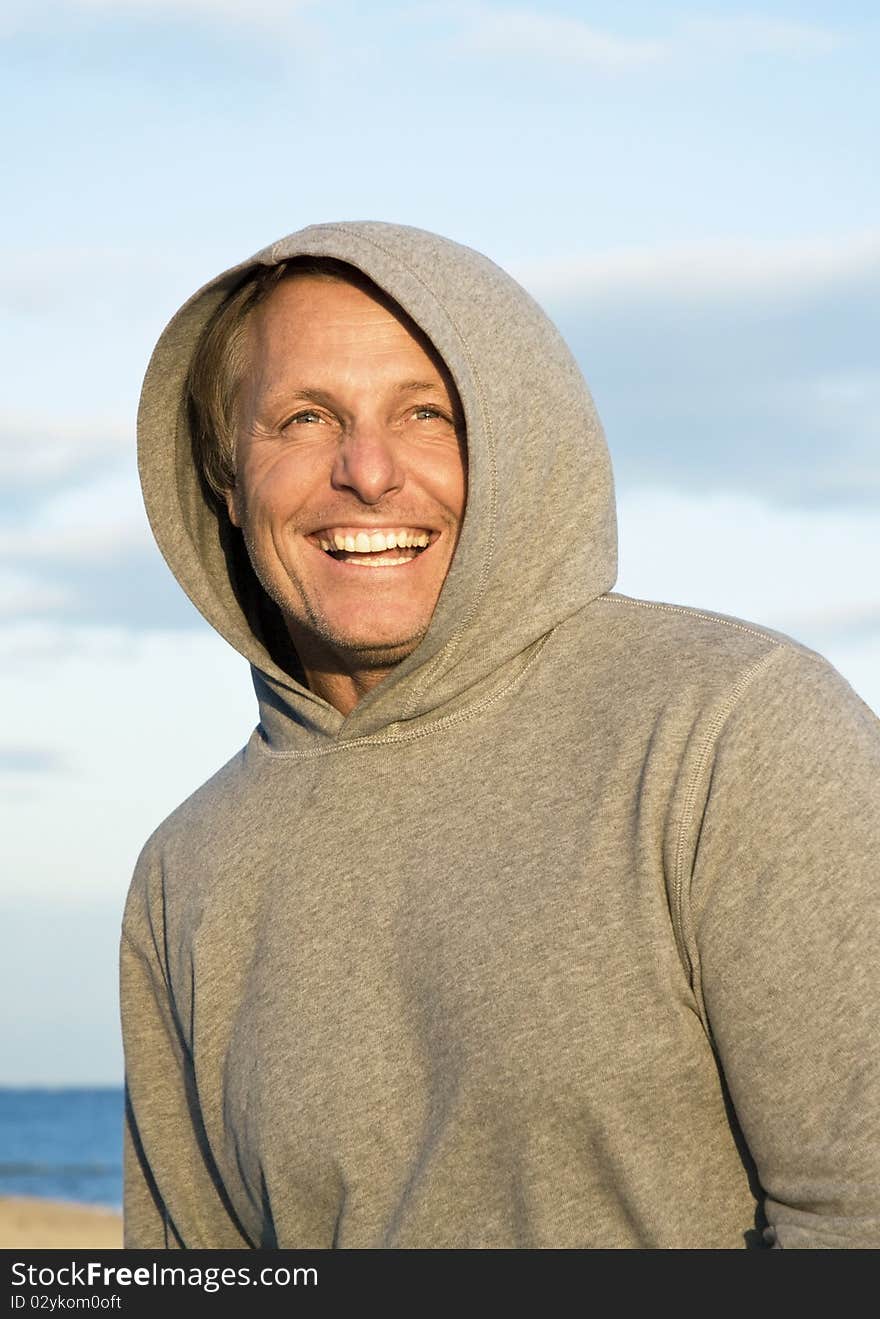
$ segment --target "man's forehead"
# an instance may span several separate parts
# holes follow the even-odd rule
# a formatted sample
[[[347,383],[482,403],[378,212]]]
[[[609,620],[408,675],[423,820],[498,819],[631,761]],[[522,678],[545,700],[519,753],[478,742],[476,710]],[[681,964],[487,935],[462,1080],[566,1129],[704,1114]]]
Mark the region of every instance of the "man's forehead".
[[[250,335],[250,355],[254,366],[270,367],[273,378],[278,370],[286,376],[285,366],[294,367],[298,360],[308,359],[311,369],[321,375],[332,372],[340,358],[365,355],[371,368],[379,369],[394,357],[411,357],[416,370],[393,383],[399,393],[423,390],[445,391],[457,401],[457,392],[447,365],[425,333],[393,299],[368,281],[351,281],[332,275],[296,272],[286,275],[255,310]],[[331,346],[334,357],[321,356]]]
[[[293,310],[299,316],[331,320],[346,315],[374,321],[378,324],[390,319],[418,330],[400,306],[379,288],[366,279],[348,280],[336,275],[313,274],[309,272],[294,271],[284,275],[262,301],[257,309],[265,319],[282,320]]]
[[[345,347],[349,339],[353,345],[387,344],[397,346],[413,343],[426,353],[429,345],[423,333],[397,305],[378,290],[370,291],[339,279],[298,274],[283,279],[256,308],[253,318],[254,337],[260,348],[292,348],[307,351],[312,343],[328,340],[335,346]]]

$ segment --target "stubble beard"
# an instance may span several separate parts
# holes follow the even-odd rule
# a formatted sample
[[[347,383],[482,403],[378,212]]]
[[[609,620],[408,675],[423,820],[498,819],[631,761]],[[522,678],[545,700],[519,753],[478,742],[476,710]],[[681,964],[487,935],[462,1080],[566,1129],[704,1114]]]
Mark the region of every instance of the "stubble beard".
[[[302,665],[327,671],[329,657],[335,657],[339,671],[346,673],[390,671],[416,649],[427,632],[427,625],[412,636],[379,644],[355,641],[333,629],[324,616],[313,608],[306,591],[302,590],[303,612],[295,611],[282,586],[262,567],[257,545],[243,529],[244,542],[254,574],[267,595],[279,610]]]
[[[417,648],[427,629],[422,630],[414,636],[397,641],[380,644],[360,643],[334,631],[323,618],[307,608],[308,623],[293,615],[280,604],[289,633],[302,663],[316,667],[326,667],[328,652],[337,660],[341,670],[347,673],[389,671],[406,658]]]

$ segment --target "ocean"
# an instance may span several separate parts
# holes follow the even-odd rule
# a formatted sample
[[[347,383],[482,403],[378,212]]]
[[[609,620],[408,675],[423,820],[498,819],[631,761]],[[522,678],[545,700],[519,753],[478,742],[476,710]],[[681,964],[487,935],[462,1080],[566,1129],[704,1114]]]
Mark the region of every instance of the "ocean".
[[[34,1196],[122,1209],[122,1130],[124,1106],[123,1088],[110,1088],[22,1089],[0,1088],[0,1194]]]

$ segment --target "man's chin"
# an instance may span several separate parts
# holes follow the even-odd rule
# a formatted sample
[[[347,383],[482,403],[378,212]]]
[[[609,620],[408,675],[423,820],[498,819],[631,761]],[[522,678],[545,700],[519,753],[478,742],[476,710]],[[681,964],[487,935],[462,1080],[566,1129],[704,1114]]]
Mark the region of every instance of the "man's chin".
[[[345,633],[325,627],[304,629],[300,622],[288,618],[288,630],[302,661],[309,667],[314,667],[325,672],[353,673],[389,670],[413,653],[425,635],[426,627],[415,633],[379,636],[362,633]]]
[[[364,671],[391,668],[409,656],[417,647],[422,639],[424,632],[401,640],[373,641],[351,639],[344,641],[337,639],[334,649],[344,663],[351,669]]]

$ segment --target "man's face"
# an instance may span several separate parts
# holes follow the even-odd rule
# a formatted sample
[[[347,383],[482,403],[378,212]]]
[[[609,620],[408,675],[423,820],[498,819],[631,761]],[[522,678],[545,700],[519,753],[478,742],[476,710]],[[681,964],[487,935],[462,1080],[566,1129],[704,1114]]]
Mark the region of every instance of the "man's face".
[[[341,660],[346,668],[366,670],[391,666],[413,651],[429,625],[457,543],[466,500],[466,455],[459,401],[449,374],[426,340],[389,307],[351,284],[307,276],[283,280],[254,313],[249,328],[249,365],[240,390],[236,485],[226,498],[231,520],[242,529],[252,564],[265,589],[282,610],[295,645],[317,663]]]

